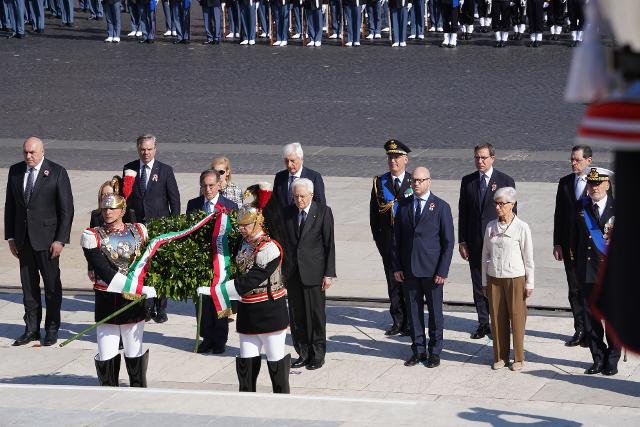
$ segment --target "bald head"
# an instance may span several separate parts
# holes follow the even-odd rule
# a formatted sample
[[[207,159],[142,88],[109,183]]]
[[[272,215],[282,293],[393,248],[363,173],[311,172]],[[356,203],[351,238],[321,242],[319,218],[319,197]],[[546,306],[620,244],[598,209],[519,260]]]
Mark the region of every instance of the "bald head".
[[[414,169],[412,173],[412,187],[415,194],[420,197],[427,193],[430,189],[431,183],[431,177],[429,169],[423,166],[419,166]]]
[[[23,151],[24,159],[28,167],[34,167],[38,165],[42,160],[44,156],[44,145],[42,140],[33,136],[26,139],[23,145]]]

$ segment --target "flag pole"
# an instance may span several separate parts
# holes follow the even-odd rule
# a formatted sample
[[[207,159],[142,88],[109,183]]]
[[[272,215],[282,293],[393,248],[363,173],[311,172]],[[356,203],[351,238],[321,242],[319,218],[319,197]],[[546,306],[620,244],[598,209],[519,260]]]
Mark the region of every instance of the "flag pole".
[[[140,298],[135,299],[126,305],[103,319],[97,322],[93,325],[87,328],[76,334],[59,345],[59,347],[63,347],[79,338],[89,332],[96,328],[100,325],[105,323],[130,308],[146,299],[146,295],[143,294]]]

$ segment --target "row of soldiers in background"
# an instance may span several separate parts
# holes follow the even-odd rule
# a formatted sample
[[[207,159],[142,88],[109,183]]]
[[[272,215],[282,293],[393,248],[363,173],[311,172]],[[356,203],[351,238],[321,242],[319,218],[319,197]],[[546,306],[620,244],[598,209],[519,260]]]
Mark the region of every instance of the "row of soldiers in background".
[[[576,46],[582,39],[585,0],[317,0],[198,0],[202,8],[206,38],[205,44],[219,44],[223,38],[241,40],[240,44],[251,45],[256,44],[256,36],[269,39],[273,46],[286,46],[289,39],[303,39],[303,43],[310,47],[321,46],[324,31],[329,39],[340,39],[345,47],[359,46],[361,37],[371,40],[381,38],[385,31],[393,46],[405,47],[408,39],[424,40],[425,31],[444,33],[442,47],[457,47],[459,31],[463,40],[470,40],[477,26],[482,33],[495,32],[496,47],[504,47],[509,39],[521,40],[528,22],[531,47],[540,47],[545,24],[549,27],[551,40],[558,40],[566,25],[571,33],[571,46]],[[108,36],[105,42],[120,42],[121,12],[126,11],[130,14],[130,31],[127,36],[138,38],[140,43],[153,43],[156,35],[156,9],[161,4],[164,16],[164,37],[174,37],[174,43],[187,44],[190,39],[190,0],[80,0],[80,7],[89,13],[88,20],[106,20]],[[30,24],[35,33],[44,33],[46,8],[54,18],[61,18],[63,26],[74,27],[74,0],[2,0],[0,19],[3,30],[11,32],[9,37],[24,38],[24,23]]]

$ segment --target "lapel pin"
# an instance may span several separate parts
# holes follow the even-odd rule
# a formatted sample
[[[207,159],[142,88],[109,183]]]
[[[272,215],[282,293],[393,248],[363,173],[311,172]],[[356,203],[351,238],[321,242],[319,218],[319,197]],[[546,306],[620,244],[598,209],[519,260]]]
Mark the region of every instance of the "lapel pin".
[[[155,173],[152,177],[152,181],[157,182],[158,180],[158,175],[156,174]]]
[[[494,192],[496,191],[497,187],[497,186],[494,182],[491,187],[491,191]]]
[[[43,174],[45,177],[49,176],[49,170],[45,170],[44,169]]]
[[[433,211],[435,207],[435,202],[434,204],[433,202],[429,204],[429,211]]]

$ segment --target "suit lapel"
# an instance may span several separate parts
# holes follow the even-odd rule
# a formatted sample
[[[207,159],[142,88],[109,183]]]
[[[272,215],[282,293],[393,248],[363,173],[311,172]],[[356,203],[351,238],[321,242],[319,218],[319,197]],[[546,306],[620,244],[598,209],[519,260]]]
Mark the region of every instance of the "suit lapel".
[[[39,188],[43,185],[43,181],[46,180],[50,172],[50,165],[49,161],[45,158],[38,173],[32,192],[29,203],[37,196]],[[24,200],[24,193],[23,198]]]
[[[159,171],[160,167],[159,163],[156,159],[154,162],[153,168],[152,168],[148,177],[147,185],[145,193],[145,196],[154,188],[157,181],[159,177]]]
[[[479,185],[480,177],[478,172],[475,173],[475,177],[471,182],[471,191],[473,196],[472,198],[475,204],[476,210],[479,212],[483,211],[482,210],[482,204],[480,200],[480,196]]]
[[[318,210],[316,202],[311,201],[311,205],[302,230],[300,234],[300,241],[303,239],[315,222],[318,215]]]
[[[601,229],[603,229],[606,223],[613,215],[613,205],[612,200],[610,195],[607,199],[607,202],[603,211],[602,215],[600,216],[599,223]]]
[[[14,184],[16,187],[21,197],[20,198],[22,203],[24,204],[24,179],[26,172],[27,166],[25,162],[22,162],[22,168],[18,168],[19,172],[13,176]]]

